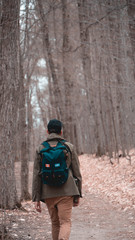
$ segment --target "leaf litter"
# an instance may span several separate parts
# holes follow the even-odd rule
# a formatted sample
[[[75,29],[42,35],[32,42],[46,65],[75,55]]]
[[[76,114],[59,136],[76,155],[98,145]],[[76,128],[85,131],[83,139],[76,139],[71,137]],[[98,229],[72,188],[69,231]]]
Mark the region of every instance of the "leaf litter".
[[[80,157],[81,168],[83,177],[83,188],[85,192],[93,193],[95,194],[99,194],[103,197],[107,198],[111,203],[115,205],[117,204],[120,208],[125,210],[129,208],[134,209],[135,209],[135,157],[132,158],[132,163],[130,164],[128,160],[125,158],[120,158],[119,161],[119,165],[118,163],[114,161],[114,165],[110,164],[110,161],[108,157],[97,158],[93,155],[94,156],[87,155],[85,154]]]

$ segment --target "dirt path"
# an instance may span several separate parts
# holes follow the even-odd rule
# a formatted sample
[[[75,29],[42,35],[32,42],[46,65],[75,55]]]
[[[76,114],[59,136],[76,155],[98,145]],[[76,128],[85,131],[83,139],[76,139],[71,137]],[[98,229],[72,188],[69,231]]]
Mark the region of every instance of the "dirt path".
[[[124,240],[135,239],[135,212],[133,211],[119,211],[118,208],[115,208],[106,201],[102,199],[97,196],[88,194],[85,196],[85,200],[83,200],[81,205],[78,209],[74,209],[73,214],[73,226],[71,236],[71,240],[79,239],[80,240],[90,240],[88,239],[97,240]]]
[[[71,233],[70,240],[116,240],[135,240],[135,214],[134,210],[121,211],[117,208],[113,206],[108,202],[93,194],[87,193],[82,200],[79,207],[73,208],[72,221],[72,229]],[[24,202],[23,205],[26,211],[16,210],[15,209],[14,213],[10,212],[7,213],[7,219],[10,219],[9,229],[14,240],[25,240],[29,239],[34,240],[51,240],[51,228],[50,219],[45,204],[42,204],[42,213],[40,214],[35,211],[31,202]]]
[[[81,167],[83,178],[83,198],[81,199],[80,206],[76,208],[73,208],[72,219],[72,227],[70,239],[71,240],[135,240],[135,158],[131,166],[122,159],[122,163],[118,165],[113,166],[109,163],[86,155],[80,157],[81,163]],[[12,240],[51,240],[51,224],[47,209],[45,204],[42,204],[42,213],[40,214],[35,211],[32,201],[22,203],[24,210],[6,211],[0,219],[0,226],[2,224],[6,225],[7,230],[12,237]],[[16,163],[16,174],[18,194],[20,194],[20,163]],[[29,182],[30,192],[31,192],[33,164],[30,163],[30,177]]]

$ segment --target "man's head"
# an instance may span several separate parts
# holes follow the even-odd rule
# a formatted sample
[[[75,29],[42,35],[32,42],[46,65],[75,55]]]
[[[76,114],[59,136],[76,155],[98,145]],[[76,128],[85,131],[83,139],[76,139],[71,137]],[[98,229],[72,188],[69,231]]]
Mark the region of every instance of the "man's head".
[[[61,134],[62,126],[62,122],[56,119],[51,119],[53,120],[50,120],[47,126],[48,130],[49,135],[50,133],[54,133]]]

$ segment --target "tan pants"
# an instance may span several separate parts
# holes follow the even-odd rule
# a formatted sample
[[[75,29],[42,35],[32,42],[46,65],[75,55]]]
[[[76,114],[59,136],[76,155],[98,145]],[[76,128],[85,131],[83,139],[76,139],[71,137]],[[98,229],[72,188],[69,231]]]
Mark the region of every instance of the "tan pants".
[[[71,229],[71,217],[73,202],[73,197],[66,196],[64,197],[58,197],[47,199],[45,200],[51,218],[52,226],[52,236],[53,240],[69,240],[70,233]]]

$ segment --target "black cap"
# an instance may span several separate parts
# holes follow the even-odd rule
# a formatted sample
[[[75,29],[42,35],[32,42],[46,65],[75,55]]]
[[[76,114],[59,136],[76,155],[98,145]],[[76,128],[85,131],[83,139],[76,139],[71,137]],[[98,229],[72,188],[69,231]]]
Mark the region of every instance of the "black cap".
[[[61,131],[62,127],[62,122],[56,119],[51,119],[53,120],[50,120],[47,126],[49,133],[58,133],[58,135]]]

